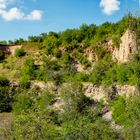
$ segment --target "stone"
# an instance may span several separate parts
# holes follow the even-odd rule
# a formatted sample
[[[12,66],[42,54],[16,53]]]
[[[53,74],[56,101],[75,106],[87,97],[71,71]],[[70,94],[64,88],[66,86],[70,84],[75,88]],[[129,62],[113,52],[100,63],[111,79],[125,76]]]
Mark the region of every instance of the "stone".
[[[121,38],[121,42],[120,46],[116,47],[113,51],[112,54],[112,56],[115,61],[115,58],[118,62],[123,63],[128,62],[133,55],[134,54],[138,52],[138,49],[136,41],[136,34],[128,29],[127,30]]]
[[[107,95],[107,90],[106,92],[102,86],[101,86],[90,84],[84,84],[83,87],[86,96],[91,98],[92,99],[96,101],[104,100],[105,99]],[[122,95],[128,96],[134,94],[136,90],[135,86],[125,85],[115,85],[114,87],[115,89],[113,94],[117,95],[121,95],[124,96]]]

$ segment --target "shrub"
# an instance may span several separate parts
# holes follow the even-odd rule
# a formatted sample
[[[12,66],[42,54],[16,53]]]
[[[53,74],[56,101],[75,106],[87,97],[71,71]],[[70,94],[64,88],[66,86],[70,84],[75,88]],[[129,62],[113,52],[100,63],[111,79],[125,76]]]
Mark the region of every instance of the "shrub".
[[[22,77],[20,81],[20,87],[24,89],[26,89],[30,88],[30,83],[28,77],[29,76],[24,76],[26,77]]]
[[[4,77],[1,77],[0,75],[0,87],[8,86],[9,84],[9,80]]]
[[[25,52],[23,48],[19,48],[21,49],[16,49],[15,54],[16,57],[21,57],[25,55]]]
[[[121,43],[121,39],[119,38],[122,38],[118,35],[114,35],[112,38],[113,45],[111,46],[115,47],[119,47],[120,43]]]
[[[21,71],[21,77],[28,77],[29,80],[35,79],[35,72],[36,68],[35,70],[34,60],[31,58],[27,58],[24,63],[24,65]]]
[[[9,80],[4,77],[1,77],[0,75],[0,112],[7,112],[11,111],[11,107],[12,103],[13,99],[12,101],[13,95],[12,97],[13,93],[9,86]]]
[[[13,110],[13,117],[12,126],[13,130],[12,135],[11,134],[12,139],[21,139],[19,140],[25,139],[29,139],[33,140],[38,139],[44,140],[46,139],[50,140],[57,139],[58,130],[56,128],[53,121],[53,113],[51,108],[50,107],[51,102],[53,102],[53,95],[49,93],[48,94],[44,93],[41,93],[39,96],[34,94],[35,91],[30,91],[29,93],[25,93],[17,94],[15,97],[16,102],[14,103]]]
[[[0,50],[0,61],[4,60],[5,56],[4,52]]]
[[[13,97],[13,93],[11,89],[9,89],[11,88],[7,86],[5,87],[0,87],[0,112],[10,112],[12,108]]]
[[[140,98],[138,97],[133,96],[126,98],[122,97],[118,97],[113,103],[111,109],[112,107],[112,114],[113,120],[114,120],[116,124],[122,125],[123,127],[121,132],[124,138],[122,139],[133,140],[139,140],[140,136],[140,114],[139,116],[140,112]]]

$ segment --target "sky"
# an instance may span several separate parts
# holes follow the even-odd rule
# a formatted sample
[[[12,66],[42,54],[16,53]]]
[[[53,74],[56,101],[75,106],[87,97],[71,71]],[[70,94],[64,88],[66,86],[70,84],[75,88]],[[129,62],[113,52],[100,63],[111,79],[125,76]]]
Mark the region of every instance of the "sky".
[[[54,32],[64,31],[65,29],[72,28],[77,28],[84,23],[88,24],[94,24],[99,25],[107,21],[110,22],[116,22],[120,20],[126,13],[126,11],[130,11],[134,14],[136,10],[140,10],[140,0],[0,0],[0,41],[5,40],[14,40],[18,38],[22,38],[27,39],[28,36],[33,35],[38,35],[42,33],[46,33],[50,31],[56,31]]]

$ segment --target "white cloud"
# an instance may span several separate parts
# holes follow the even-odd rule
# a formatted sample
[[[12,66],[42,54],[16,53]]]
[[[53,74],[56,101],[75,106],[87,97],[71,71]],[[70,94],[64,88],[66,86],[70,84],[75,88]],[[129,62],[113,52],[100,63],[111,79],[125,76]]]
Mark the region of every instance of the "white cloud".
[[[10,0],[0,0],[0,3],[5,3],[9,1]]]
[[[19,9],[15,7],[16,8],[11,8],[11,9],[7,11],[5,10],[0,10],[0,13],[1,17],[7,21],[18,20],[22,19],[24,17],[24,13],[22,13]]]
[[[101,0],[100,5],[100,6],[105,14],[108,15],[110,15],[116,11],[118,11],[120,8],[120,1],[118,0]]]
[[[18,20],[41,20],[43,15],[43,12],[40,10],[35,10],[31,11],[31,13],[26,15],[24,12],[19,9],[20,8],[15,7],[8,9],[7,6],[9,4],[11,4],[9,3],[15,0],[0,0],[0,17],[7,21]]]
[[[30,20],[41,20],[42,18],[43,12],[39,10],[33,10],[30,14],[25,17],[25,19]]]
[[[0,9],[5,9],[8,2],[10,2],[10,0],[0,0]]]
[[[6,7],[7,6],[3,3],[0,3],[0,9],[5,9]]]

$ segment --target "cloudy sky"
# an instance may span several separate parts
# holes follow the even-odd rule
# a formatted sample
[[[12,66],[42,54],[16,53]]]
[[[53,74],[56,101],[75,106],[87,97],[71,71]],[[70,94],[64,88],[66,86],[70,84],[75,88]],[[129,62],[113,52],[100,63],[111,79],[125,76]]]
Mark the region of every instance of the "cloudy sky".
[[[75,28],[79,27],[82,23],[92,24],[93,23],[98,25],[101,24],[106,21],[113,22],[115,22],[119,20],[123,17],[126,12],[126,9],[128,9],[134,13],[136,9],[140,10],[139,5],[139,0],[0,0],[0,40],[13,40],[20,37],[25,38],[26,38],[30,35],[38,35],[43,32],[56,31],[62,31],[68,28]],[[127,7],[126,5],[127,2]]]

